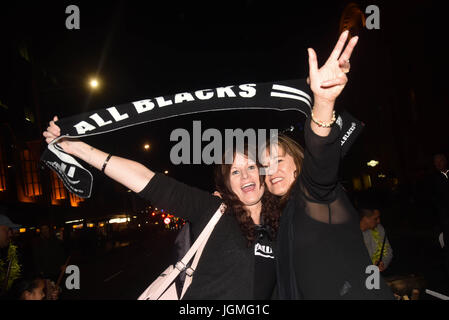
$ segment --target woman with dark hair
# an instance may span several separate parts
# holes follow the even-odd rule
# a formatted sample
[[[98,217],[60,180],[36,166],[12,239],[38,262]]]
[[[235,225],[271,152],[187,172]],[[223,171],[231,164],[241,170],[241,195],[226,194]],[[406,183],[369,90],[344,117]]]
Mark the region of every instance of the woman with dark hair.
[[[314,105],[311,118],[306,121],[304,130],[305,150],[297,143],[286,136],[279,137],[275,155],[270,158],[269,166],[276,165],[277,169],[270,169],[265,181],[270,192],[280,197],[284,207],[277,241],[277,267],[279,299],[393,299],[393,295],[383,279],[377,274],[379,286],[366,285],[371,273],[367,272],[367,267],[372,264],[361,235],[357,211],[353,208],[337,178],[341,153],[341,144],[339,140],[340,126],[335,124],[337,118],[334,109],[335,101],[347,83],[346,74],[349,70],[349,58],[355,45],[356,37],[349,41],[348,47],[343,51],[348,34],[343,33],[330,57],[322,68],[318,69],[316,55],[313,49],[309,49],[310,86],[314,95]]]
[[[271,241],[277,228],[279,214],[276,208],[276,203],[271,196],[265,193],[265,186],[260,177],[257,163],[248,152],[234,153],[232,166],[223,165],[218,173],[217,188],[222,194],[223,200],[208,193],[186,185],[162,174],[156,173],[137,162],[108,154],[77,140],[61,139],[58,144],[65,152],[81,159],[156,205],[174,212],[179,216],[192,222],[192,231],[195,239],[223,201],[228,206],[227,213],[220,219],[208,241],[193,280],[184,297],[186,299],[266,299],[272,296],[274,281],[273,264],[274,258]],[[335,71],[334,60],[335,52],[340,52],[345,45],[348,34],[344,32],[341,37],[328,61],[332,61],[332,65],[327,64],[318,70],[315,63],[310,75],[310,83],[315,93],[317,84],[327,89],[315,95],[314,110],[312,117],[325,118],[329,96],[328,92],[343,87],[346,80]],[[43,134],[48,144],[61,135],[59,127],[55,124],[56,116]],[[349,67],[349,57],[356,43],[356,38],[348,43],[341,66],[342,70]]]
[[[59,143],[64,151],[81,159],[100,170],[113,179],[123,184],[156,206],[172,211],[178,216],[190,222],[194,242],[223,201],[228,208],[219,220],[207,242],[191,283],[182,299],[270,299],[273,295],[276,277],[272,241],[278,226],[279,212],[276,207],[277,199],[266,191],[263,181],[264,177],[259,175],[259,166],[246,147],[244,151],[233,153],[233,163],[217,165],[216,174],[217,189],[221,194],[222,199],[207,192],[179,182],[163,174],[156,173],[134,161],[109,155],[78,140],[66,140]],[[59,128],[52,122],[45,134],[48,143],[59,135]]]
[[[204,191],[188,186],[162,174],[156,174],[139,194],[156,205],[172,211],[181,217],[191,222],[194,241],[222,202],[226,205],[227,209],[215,227],[205,247],[191,284],[183,299],[270,299],[274,291],[276,277],[272,243],[279,220],[279,211],[276,205],[278,200],[266,190],[263,182],[264,178],[259,175],[259,166],[246,147],[244,152],[233,151],[233,163],[217,165],[215,169],[216,188],[222,199]]]

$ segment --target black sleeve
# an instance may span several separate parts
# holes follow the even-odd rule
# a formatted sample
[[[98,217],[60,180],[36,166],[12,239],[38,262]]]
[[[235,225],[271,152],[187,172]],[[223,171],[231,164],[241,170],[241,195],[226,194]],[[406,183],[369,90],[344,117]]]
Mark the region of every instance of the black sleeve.
[[[305,150],[302,171],[300,175],[303,184],[312,198],[317,201],[329,202],[335,199],[335,195],[334,191],[337,183],[341,148],[339,138],[340,131],[338,125],[333,125],[328,136],[324,137],[319,136],[313,132],[310,126],[311,120],[308,119],[305,124]]]
[[[356,216],[355,212],[347,198],[344,190],[338,182],[338,178],[339,162],[341,158],[341,148],[339,136],[340,132],[339,126],[334,125],[331,130],[328,136],[322,137],[315,134],[310,127],[310,119],[305,124],[305,147],[304,160],[298,183],[295,188],[299,188],[304,197],[304,213],[314,220],[331,225],[334,224],[345,224],[356,221]]]
[[[221,203],[221,199],[205,191],[189,186],[163,174],[156,173],[147,185],[138,195],[151,202],[154,206],[162,208],[172,212],[177,216],[194,223],[204,218],[204,215],[211,215],[217,210]]]

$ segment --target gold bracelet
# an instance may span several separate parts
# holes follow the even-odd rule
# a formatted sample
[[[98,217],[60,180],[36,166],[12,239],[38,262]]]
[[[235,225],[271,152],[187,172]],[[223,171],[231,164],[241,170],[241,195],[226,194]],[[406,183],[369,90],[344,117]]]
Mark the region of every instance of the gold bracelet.
[[[336,120],[335,111],[336,110],[333,110],[333,114],[332,119],[329,123],[315,119],[313,112],[312,110],[311,117],[312,121],[320,127],[329,128],[334,124]]]

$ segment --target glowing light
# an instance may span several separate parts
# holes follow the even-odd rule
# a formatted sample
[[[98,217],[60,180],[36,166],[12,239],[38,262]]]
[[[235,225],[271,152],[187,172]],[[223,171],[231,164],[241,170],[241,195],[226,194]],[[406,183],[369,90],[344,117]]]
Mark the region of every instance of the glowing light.
[[[375,160],[372,160],[368,162],[367,165],[371,167],[374,167],[378,165],[379,163],[379,162]]]
[[[93,228],[94,226],[94,224],[92,223],[90,223],[88,224],[87,225],[88,228]]]
[[[114,219],[110,219],[109,222],[110,224],[115,223],[122,223],[129,222],[130,220],[130,218],[112,218]]]
[[[81,222],[84,220],[82,219],[78,219],[80,220],[76,220],[66,221],[65,224],[68,224],[77,222]]]
[[[145,144],[144,147],[144,149],[148,151],[150,149],[150,145],[149,144]]]
[[[168,171],[166,170],[165,169],[164,174],[168,174]]]
[[[93,89],[97,89],[99,85],[99,81],[98,80],[94,78],[95,79],[91,79],[89,82],[90,87]]]
[[[165,217],[164,222],[166,225],[170,224],[171,221],[170,218],[166,218]]]
[[[26,232],[26,228],[20,228],[19,231],[21,233],[25,233]]]

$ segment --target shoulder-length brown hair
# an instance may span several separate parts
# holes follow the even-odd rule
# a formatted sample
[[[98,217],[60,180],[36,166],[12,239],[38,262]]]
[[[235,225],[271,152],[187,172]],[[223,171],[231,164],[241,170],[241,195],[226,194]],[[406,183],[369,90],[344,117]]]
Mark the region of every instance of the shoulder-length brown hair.
[[[226,153],[222,157],[222,164],[216,165],[215,170],[215,184],[216,190],[220,193],[223,200],[227,207],[226,214],[232,214],[237,220],[241,230],[248,242],[248,246],[251,246],[254,242],[256,238],[255,231],[255,225],[248,211],[244,208],[244,204],[240,200],[236,194],[232,191],[230,183],[230,177],[232,164],[227,164],[224,162]],[[278,197],[271,194],[265,187],[264,193],[261,200],[262,204],[261,219],[265,225],[271,228],[273,232],[272,236],[274,237],[279,227],[279,222],[281,210],[280,210]],[[261,187],[264,183],[264,176],[259,176]],[[244,153],[247,158],[249,153],[246,146]],[[259,170],[262,166],[256,160],[256,164]],[[236,151],[233,151],[233,160],[235,159]],[[255,159],[253,157],[249,156],[251,159]]]
[[[296,169],[295,174],[295,180],[286,194],[280,198],[280,204],[282,208],[285,205],[290,195],[292,188],[296,183],[302,168],[303,161],[304,157],[304,148],[297,142],[288,136],[281,133],[278,136],[278,147],[282,148],[284,152],[292,157],[294,161]],[[269,146],[269,141],[267,141],[267,146]]]

